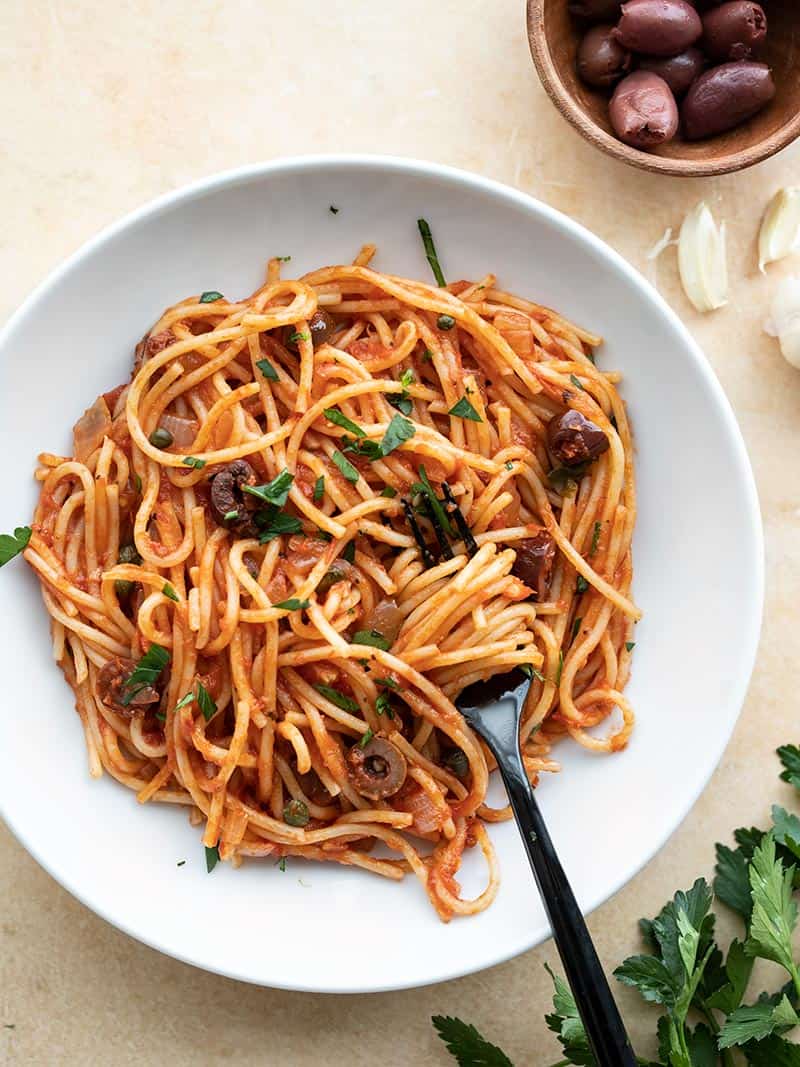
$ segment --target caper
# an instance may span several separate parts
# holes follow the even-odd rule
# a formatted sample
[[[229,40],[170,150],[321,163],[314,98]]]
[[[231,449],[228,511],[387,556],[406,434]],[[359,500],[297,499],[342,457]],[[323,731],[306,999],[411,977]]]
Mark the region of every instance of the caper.
[[[460,779],[465,778],[469,771],[469,762],[466,755],[463,750],[459,748],[455,748],[449,752],[444,761],[446,766],[451,770],[454,775]]]
[[[307,805],[302,801],[298,799],[291,799],[285,806],[283,810],[283,820],[289,825],[297,827],[302,827],[308,824],[310,817]]]
[[[453,329],[456,324],[456,320],[452,316],[445,314],[438,315],[437,324],[438,328],[443,331],[448,331]]]
[[[134,582],[126,579],[119,579],[114,582],[116,595],[120,600],[125,599],[130,596],[134,586]]]
[[[141,562],[141,558],[134,544],[129,543],[120,546],[118,557],[118,562],[120,563],[137,565]]]
[[[149,435],[149,442],[156,448],[165,449],[171,446],[173,442],[173,435],[166,429],[162,427],[158,427]]]

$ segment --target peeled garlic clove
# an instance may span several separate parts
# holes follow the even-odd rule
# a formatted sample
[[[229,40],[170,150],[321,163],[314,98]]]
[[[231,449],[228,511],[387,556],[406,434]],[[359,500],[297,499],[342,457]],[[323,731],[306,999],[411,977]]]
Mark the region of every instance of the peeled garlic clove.
[[[726,236],[724,223],[718,227],[706,203],[702,202],[686,216],[681,228],[678,244],[678,258],[680,277],[687,297],[698,311],[707,312],[724,306],[728,301],[728,281],[726,255]]]
[[[766,211],[759,235],[759,268],[764,274],[766,265],[784,258],[797,248],[800,240],[800,187],[795,186],[782,189],[775,194]]]
[[[800,277],[791,276],[784,279],[777,288],[771,305],[769,322],[765,326],[766,332],[778,339],[783,357],[793,366],[800,369]]]

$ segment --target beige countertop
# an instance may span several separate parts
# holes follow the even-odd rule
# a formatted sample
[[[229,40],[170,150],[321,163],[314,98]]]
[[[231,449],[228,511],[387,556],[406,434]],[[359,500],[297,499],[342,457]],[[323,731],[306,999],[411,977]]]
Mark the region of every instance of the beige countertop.
[[[732,299],[729,308],[705,318],[694,313],[678,288],[674,248],[658,261],[658,286],[701,343],[736,410],[758,479],[767,540],[767,604],[761,649],[745,710],[721,766],[693,812],[656,859],[589,922],[601,955],[610,967],[637,948],[636,918],[654,913],[675,889],[712,870],[714,839],[726,839],[734,825],[764,822],[770,804],[781,797],[773,748],[797,737],[794,675],[800,654],[800,630],[792,625],[800,592],[800,466],[797,462],[800,379],[761,331],[768,294],[789,266],[777,265],[766,280],[757,273],[755,245],[759,216],[770,195],[796,178],[798,148],[741,175],[698,181],[655,177],[618,165],[591,149],[558,116],[539,85],[528,54],[521,0],[117,0],[8,0],[0,6],[0,91],[3,107],[0,245],[0,314],[7,315],[51,268],[107,223],[156,195],[215,171],[291,153],[354,151],[416,156],[475,170],[531,193],[581,221],[652,278],[645,252],[702,197],[729,226]],[[484,973],[424,990],[346,998],[294,994],[251,987],[195,970],[134,942],[96,917],[66,893],[0,827],[0,1062],[18,1064],[181,1065],[267,1063],[413,1064],[450,1062],[429,1026],[431,1012],[460,1014],[502,1045],[517,1064],[547,1065],[560,1058],[541,1017],[549,1004],[549,983],[541,964],[556,959],[552,943]],[[653,1033],[653,1018],[637,1007],[631,1019],[633,1033]],[[698,467],[685,473],[695,492],[719,473]]]

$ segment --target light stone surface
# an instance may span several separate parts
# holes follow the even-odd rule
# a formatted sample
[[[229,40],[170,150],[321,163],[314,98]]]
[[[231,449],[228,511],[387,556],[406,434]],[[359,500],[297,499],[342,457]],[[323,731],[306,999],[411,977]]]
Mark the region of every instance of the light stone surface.
[[[776,781],[775,746],[796,737],[795,674],[800,654],[800,631],[792,625],[800,592],[800,554],[791,547],[800,523],[800,379],[761,331],[770,291],[800,260],[776,265],[765,279],[756,270],[756,238],[760,214],[774,190],[797,179],[797,148],[743,174],[699,181],[650,176],[613,162],[585,144],[557,114],[542,91],[529,58],[522,0],[136,0],[6,0],[0,7],[0,97],[3,101],[0,179],[0,315],[6,316],[54,266],[107,223],[163,192],[218,170],[282,155],[355,150],[420,157],[477,171],[533,194],[588,226],[652,279],[646,251],[702,197],[728,225],[731,305],[708,317],[695,314],[679,289],[673,248],[659,259],[657,285],[703,346],[738,415],[758,480],[767,540],[767,605],[761,648],[744,712],[722,764],[686,822],[647,869],[590,919],[601,956],[610,968],[638,947],[636,918],[654,913],[669,894],[713,868],[713,843],[737,825],[763,822],[773,801],[789,802],[788,789]],[[550,986],[541,964],[556,960],[552,943],[492,970],[430,989],[346,998],[295,994],[251,987],[198,971],[130,940],[71,899],[0,827],[0,1062],[25,1065],[292,1064],[450,1063],[429,1025],[430,1013],[460,1014],[502,1045],[516,1064],[546,1065],[559,1059],[557,1045],[543,1023]],[[642,1052],[654,1028],[654,1015],[623,999]],[[697,493],[720,472],[705,468],[702,455],[686,473],[687,492]]]

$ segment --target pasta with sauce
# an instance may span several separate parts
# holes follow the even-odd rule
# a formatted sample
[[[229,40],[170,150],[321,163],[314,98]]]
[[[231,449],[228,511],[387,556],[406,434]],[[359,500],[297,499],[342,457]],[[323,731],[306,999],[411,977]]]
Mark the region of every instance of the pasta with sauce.
[[[520,734],[530,780],[559,769],[551,750],[563,734],[604,753],[626,746],[634,716],[623,692],[630,670],[632,626],[640,614],[629,597],[635,502],[631,436],[615,373],[600,372],[592,355],[600,340],[546,308],[500,290],[494,276],[437,286],[372,270],[373,247],[366,245],[353,264],[321,268],[298,279],[283,279],[279,260],[270,260],[265,284],[243,301],[208,292],[170,307],[137,346],[131,382],[101,396],[75,426],[73,456],[40,455],[41,493],[25,557],[38,576],[52,625],[55,656],[75,694],[94,777],[106,771],[146,801],[188,805],[211,861],[300,856],[351,865],[397,880],[413,871],[442,919],[479,912],[496,896],[500,876],[485,824],[510,817],[485,802],[493,759],[453,705],[464,686],[519,667],[533,678]],[[478,845],[488,862],[487,886],[473,901],[462,898],[456,877],[464,849]],[[590,731],[617,710],[622,716],[601,738]]]

